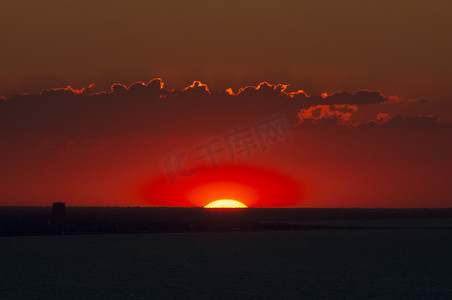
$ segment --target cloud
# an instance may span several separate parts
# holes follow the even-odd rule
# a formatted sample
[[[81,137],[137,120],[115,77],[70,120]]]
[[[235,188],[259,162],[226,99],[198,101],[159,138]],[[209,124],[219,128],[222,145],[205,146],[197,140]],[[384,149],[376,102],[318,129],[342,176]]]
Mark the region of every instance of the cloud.
[[[109,91],[93,93],[94,84],[82,89],[76,89],[69,87],[45,90],[36,95],[17,95],[0,102],[0,135],[5,136],[19,135],[23,138],[34,135],[68,137],[93,137],[123,134],[158,133],[158,134],[224,132],[236,126],[242,126],[277,115],[285,115],[290,124],[303,128],[371,128],[380,127],[391,128],[410,127],[417,128],[432,127],[440,121],[430,116],[414,117],[391,116],[387,120],[382,117],[357,123],[354,119],[360,105],[384,103],[389,98],[376,91],[363,90],[356,93],[341,92],[319,96],[309,95],[302,90],[289,91],[290,86],[286,84],[273,84],[263,82],[256,86],[247,86],[235,92],[231,89],[224,91],[214,91],[201,81],[194,81],[191,85],[179,90],[165,89],[162,78],[156,78],[146,83],[137,82],[129,86],[114,84]]]
[[[188,86],[181,91],[181,94],[185,95],[198,96],[207,96],[211,94],[211,93],[207,85],[199,81],[195,81],[189,86]]]
[[[379,113],[376,118],[367,122],[362,123],[357,125],[357,127],[362,128],[394,128],[415,129],[436,128],[443,127],[447,127],[447,125],[441,123],[441,118],[429,115],[425,115],[409,116],[405,117],[400,114],[391,115],[387,113]]]
[[[274,97],[285,96],[289,96],[292,94],[285,91],[289,85],[283,84],[279,84],[273,85],[266,82],[261,82],[257,87],[252,86],[248,86],[244,88],[240,88],[238,92],[234,94],[231,89],[228,90],[231,95],[246,97],[261,96],[270,96]]]
[[[146,83],[141,82],[137,82],[133,84],[128,87],[124,85],[116,83],[117,84],[112,85],[110,92],[99,93],[97,94],[102,96],[109,95],[118,97],[125,96],[129,97],[129,96],[141,98],[146,97],[154,97],[162,94],[164,85],[164,81],[160,78],[156,78]]]
[[[330,105],[356,105],[377,104],[385,102],[388,98],[381,93],[377,91],[372,91],[362,90],[357,92],[353,94],[348,92],[337,92],[331,95],[324,93],[320,96],[312,95],[307,95],[303,90],[299,90],[299,91],[291,93],[287,93],[288,96],[297,100],[303,101],[305,106]]]
[[[296,126],[300,128],[308,129],[353,129],[357,128],[362,129],[388,128],[411,129],[441,128],[450,127],[446,124],[441,123],[441,118],[429,115],[402,116],[401,114],[378,113],[375,118],[365,121],[353,121],[353,117],[360,111],[356,105],[319,105],[300,110],[298,117],[299,121]]]
[[[77,95],[91,95],[93,94],[92,90],[93,90],[95,85],[94,84],[90,84],[89,86],[78,90],[74,89],[70,86],[68,86],[64,88],[59,88],[49,89],[43,90],[40,94],[40,96],[45,97],[63,97]]]
[[[385,102],[385,103],[389,104],[406,103],[412,104],[414,103],[423,104],[429,101],[426,99],[406,98],[396,95],[393,96],[389,96]]]
[[[362,90],[353,94],[346,92],[337,92],[329,96],[325,94],[323,97],[313,97],[313,100],[318,102],[319,104],[328,105],[334,105],[357,104],[376,104],[381,103],[389,99],[383,95],[379,92],[375,91],[370,91]]]
[[[337,92],[331,95],[323,94],[319,96],[312,95],[312,97],[302,90],[291,92],[289,90],[290,85],[286,84],[280,84],[272,85],[267,82],[263,82],[256,86],[248,86],[244,88],[240,88],[238,92],[234,93],[231,88],[226,91],[229,95],[248,97],[262,97],[293,98],[299,100],[306,101],[305,105],[313,106],[320,105],[334,105],[357,104],[374,104],[383,103],[389,99],[377,91],[371,91],[363,90],[359,91],[354,94],[346,92]]]
[[[298,117],[299,121],[296,125],[305,128],[326,128],[340,126],[349,127],[353,127],[351,120],[352,115],[358,111],[357,105],[346,105],[319,105],[300,110]]]

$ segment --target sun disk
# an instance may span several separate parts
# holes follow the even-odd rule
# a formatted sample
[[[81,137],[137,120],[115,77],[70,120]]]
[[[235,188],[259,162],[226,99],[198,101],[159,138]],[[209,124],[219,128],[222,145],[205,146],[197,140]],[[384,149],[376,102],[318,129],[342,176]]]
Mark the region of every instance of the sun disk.
[[[247,206],[241,202],[235,200],[229,199],[220,199],[222,200],[217,200],[210,203],[204,206],[204,208],[247,208]]]

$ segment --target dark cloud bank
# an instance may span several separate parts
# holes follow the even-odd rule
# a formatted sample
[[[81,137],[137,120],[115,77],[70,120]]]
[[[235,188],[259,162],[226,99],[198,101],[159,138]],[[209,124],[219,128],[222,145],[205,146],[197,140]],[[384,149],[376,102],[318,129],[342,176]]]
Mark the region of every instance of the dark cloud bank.
[[[288,85],[280,84],[274,85],[264,82],[256,87],[248,86],[235,92],[229,89],[225,91],[210,91],[208,86],[198,81],[181,90],[166,90],[162,79],[154,79],[146,84],[138,82],[128,87],[118,84],[113,85],[110,91],[99,93],[93,93],[93,85],[79,90],[70,87],[46,90],[37,95],[17,95],[0,101],[0,132],[4,138],[20,135],[69,136],[97,136],[133,133],[205,133],[259,120],[270,115],[282,114],[286,116],[289,123],[298,128],[324,129],[329,128],[361,129],[382,128],[430,128],[443,127],[439,119],[433,116],[405,116],[380,113],[370,120],[357,122],[353,121],[353,116],[359,112],[359,105],[388,103],[388,98],[377,91],[360,91],[355,93],[339,92],[329,95],[316,96],[307,94],[301,90],[290,92]]]

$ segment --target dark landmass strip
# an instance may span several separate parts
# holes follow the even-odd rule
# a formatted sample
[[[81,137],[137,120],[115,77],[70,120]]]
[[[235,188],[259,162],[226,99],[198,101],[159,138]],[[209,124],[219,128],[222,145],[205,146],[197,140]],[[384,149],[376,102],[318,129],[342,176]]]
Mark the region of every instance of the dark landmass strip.
[[[373,226],[349,225],[342,225],[327,223],[336,220],[386,220],[445,219],[452,224],[452,208],[422,209],[423,208],[403,209],[382,208],[378,209],[346,208],[263,208],[229,209],[180,208],[158,207],[66,207],[61,215],[56,215],[51,207],[0,207],[0,236],[23,235],[114,233],[191,232],[252,231],[279,230],[351,229],[395,228],[391,226]]]

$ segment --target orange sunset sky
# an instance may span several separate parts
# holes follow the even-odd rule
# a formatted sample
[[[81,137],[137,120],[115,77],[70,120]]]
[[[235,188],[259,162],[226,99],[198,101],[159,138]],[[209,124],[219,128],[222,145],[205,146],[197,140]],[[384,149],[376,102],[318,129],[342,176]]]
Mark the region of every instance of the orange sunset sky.
[[[294,1],[45,1],[1,1],[0,9],[0,205],[48,205],[53,201],[65,201],[69,206],[202,206],[217,199],[236,199],[249,206],[262,207],[452,207],[450,175],[452,168],[452,100],[449,92],[452,79],[452,5],[450,1],[360,1],[356,0]]]

